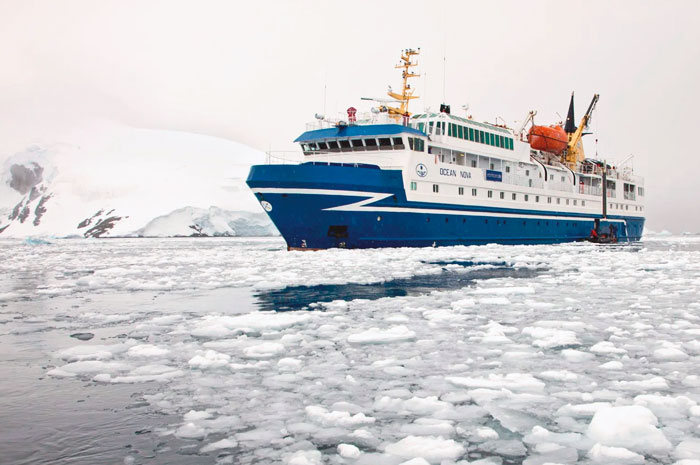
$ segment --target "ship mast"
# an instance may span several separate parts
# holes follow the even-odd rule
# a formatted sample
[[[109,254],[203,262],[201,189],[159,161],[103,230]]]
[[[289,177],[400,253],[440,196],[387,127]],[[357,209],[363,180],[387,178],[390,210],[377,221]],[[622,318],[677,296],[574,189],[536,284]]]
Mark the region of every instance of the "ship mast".
[[[394,99],[400,104],[398,108],[389,106],[387,108],[390,116],[398,121],[401,117],[407,119],[411,114],[408,110],[409,100],[419,98],[413,95],[414,91],[408,83],[409,78],[417,77],[420,75],[410,71],[411,67],[417,66],[417,63],[411,61],[412,57],[419,54],[420,50],[407,49],[402,52],[401,59],[401,63],[394,67],[398,69],[403,69],[402,74],[403,81],[401,94],[396,93],[389,89],[388,95]]]

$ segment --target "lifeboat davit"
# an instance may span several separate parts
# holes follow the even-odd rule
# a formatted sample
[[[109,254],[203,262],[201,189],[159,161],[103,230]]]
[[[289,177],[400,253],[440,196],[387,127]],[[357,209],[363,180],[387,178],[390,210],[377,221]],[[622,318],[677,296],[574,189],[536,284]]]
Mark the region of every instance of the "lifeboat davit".
[[[568,141],[568,136],[562,127],[558,125],[546,126],[533,126],[530,129],[528,135],[528,141],[533,149],[545,151],[554,153],[558,155],[567,147]]]

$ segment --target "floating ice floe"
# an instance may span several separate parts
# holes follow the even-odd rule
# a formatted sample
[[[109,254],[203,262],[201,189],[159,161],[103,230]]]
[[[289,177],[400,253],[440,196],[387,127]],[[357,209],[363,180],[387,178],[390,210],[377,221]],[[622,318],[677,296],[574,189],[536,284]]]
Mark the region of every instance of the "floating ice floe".
[[[658,419],[648,408],[638,405],[633,406],[609,407],[601,408],[595,413],[587,431],[587,436],[593,440],[605,446],[625,448],[634,452],[647,453],[666,452],[673,447],[661,430],[657,428]]]
[[[416,337],[416,333],[403,325],[395,326],[385,330],[374,327],[360,333],[351,334],[347,339],[351,344],[382,344],[414,340]]]
[[[445,439],[441,437],[423,436],[407,436],[399,441],[386,446],[385,452],[392,455],[403,458],[422,458],[432,464],[438,464],[444,460],[456,460],[465,452],[465,448],[460,444],[450,439]]]

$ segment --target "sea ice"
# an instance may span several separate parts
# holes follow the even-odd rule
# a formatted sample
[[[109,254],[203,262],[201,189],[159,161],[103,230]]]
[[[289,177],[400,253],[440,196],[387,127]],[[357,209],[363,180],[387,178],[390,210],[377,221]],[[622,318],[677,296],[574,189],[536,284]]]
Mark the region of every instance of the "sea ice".
[[[381,344],[414,340],[416,336],[415,332],[409,329],[405,325],[400,325],[384,330],[374,327],[360,333],[351,334],[347,339],[351,344]]]
[[[588,437],[606,446],[620,447],[629,449],[635,452],[646,453],[651,453],[668,451],[672,446],[661,430],[657,428],[658,422],[657,418],[648,408],[638,405],[632,406],[608,407],[599,409],[594,415],[587,432]]]
[[[605,464],[630,464],[644,464],[645,460],[644,456],[631,451],[622,447],[614,447],[606,446],[596,443],[590,450],[587,455],[595,462]]]
[[[445,439],[441,437],[423,436],[407,436],[399,441],[386,446],[385,452],[402,458],[422,458],[433,464],[438,464],[444,460],[455,460],[465,452],[465,448],[460,444],[450,439]]]

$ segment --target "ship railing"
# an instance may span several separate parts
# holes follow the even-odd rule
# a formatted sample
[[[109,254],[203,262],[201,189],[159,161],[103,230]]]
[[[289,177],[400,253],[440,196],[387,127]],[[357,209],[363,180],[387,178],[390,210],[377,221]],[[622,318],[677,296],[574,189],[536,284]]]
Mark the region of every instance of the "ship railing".
[[[332,128],[340,126],[357,125],[382,124],[397,124],[397,119],[392,118],[385,112],[378,113],[368,112],[358,112],[355,117],[355,121],[351,122],[347,115],[339,114],[335,117],[323,117],[321,115],[314,121],[306,123],[305,130],[308,131]],[[398,123],[401,124],[400,120]]]
[[[602,187],[598,186],[582,185],[581,183],[579,186],[579,193],[587,195],[592,195],[601,196],[602,194]]]
[[[301,163],[300,154],[294,151],[266,151],[266,159],[265,163],[269,165],[272,164],[297,164]]]

